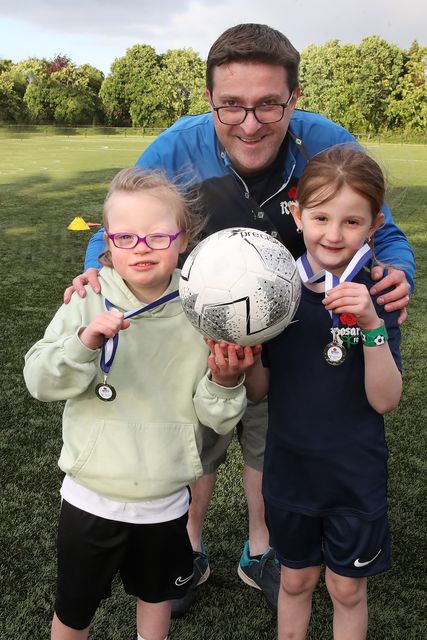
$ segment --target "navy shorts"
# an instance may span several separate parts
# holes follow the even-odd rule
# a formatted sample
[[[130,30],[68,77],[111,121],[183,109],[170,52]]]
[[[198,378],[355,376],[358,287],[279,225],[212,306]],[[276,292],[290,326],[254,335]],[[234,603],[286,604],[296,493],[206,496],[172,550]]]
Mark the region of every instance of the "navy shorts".
[[[290,568],[297,569],[324,564],[339,575],[350,577],[365,577],[388,571],[391,567],[390,538],[387,514],[371,521],[352,516],[333,515],[322,517],[313,517],[278,509],[266,503],[266,520],[270,535],[270,544],[275,550],[281,564]]]
[[[101,600],[110,596],[112,580],[119,572],[126,592],[147,602],[154,603],[183,597],[191,585],[193,570],[193,553],[186,529],[188,513],[173,521],[155,524],[131,524],[105,519],[83,511],[63,501],[60,515],[57,544],[58,552],[58,578],[55,611],[61,622],[74,629],[80,630],[88,627]]]

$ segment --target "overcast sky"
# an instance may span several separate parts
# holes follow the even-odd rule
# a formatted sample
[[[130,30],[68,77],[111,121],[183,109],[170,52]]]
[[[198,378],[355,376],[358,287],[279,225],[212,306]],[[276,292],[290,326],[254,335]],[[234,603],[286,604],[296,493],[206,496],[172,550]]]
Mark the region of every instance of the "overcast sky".
[[[322,44],[331,39],[337,39],[344,43],[358,43],[367,35],[378,35],[402,48],[408,48],[415,38],[422,45],[427,45],[427,1],[421,0],[170,0],[0,0],[0,57],[17,62],[29,56],[51,58],[60,53],[69,56],[75,64],[90,63],[107,74],[114,59],[125,55],[126,49],[137,43],[152,45],[158,54],[176,48],[191,47],[205,60],[210,46],[227,27],[244,22],[263,22],[284,32],[300,51],[311,43]]]

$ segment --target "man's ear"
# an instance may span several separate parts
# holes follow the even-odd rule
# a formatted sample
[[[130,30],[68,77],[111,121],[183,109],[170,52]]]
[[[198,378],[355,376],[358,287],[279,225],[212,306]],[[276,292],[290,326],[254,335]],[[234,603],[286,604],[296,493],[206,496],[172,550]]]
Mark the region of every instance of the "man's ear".
[[[293,98],[290,106],[292,110],[296,108],[296,105],[299,98],[301,94],[301,90],[299,86],[295,88],[293,92]]]
[[[301,211],[298,202],[293,201],[289,203],[289,209],[297,227],[301,232],[302,230]]]

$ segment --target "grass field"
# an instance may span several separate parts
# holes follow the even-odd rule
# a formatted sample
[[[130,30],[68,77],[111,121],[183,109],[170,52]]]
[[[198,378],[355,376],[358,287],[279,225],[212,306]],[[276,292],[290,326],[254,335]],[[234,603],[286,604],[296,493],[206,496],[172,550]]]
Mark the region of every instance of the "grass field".
[[[90,232],[69,232],[66,227],[77,214],[92,222],[100,222],[102,202],[108,182],[121,167],[132,165],[151,138],[26,136],[0,140],[0,215],[2,286],[1,478],[2,482],[0,537],[1,570],[1,640],[41,640],[48,637],[55,583],[55,539],[61,477],[57,462],[61,440],[61,404],[42,404],[30,398],[22,379],[23,355],[41,335],[61,301],[64,288],[80,270]],[[369,582],[370,640],[420,640],[427,637],[425,610],[425,450],[426,296],[427,146],[383,145],[370,148],[385,167],[392,187],[389,198],[396,221],[408,235],[416,252],[417,268],[416,292],[410,304],[410,317],[403,330],[404,393],[401,405],[386,421],[390,453],[390,516],[393,533],[394,570]],[[212,568],[212,578],[198,590],[197,604],[184,620],[173,621],[170,638],[185,640],[272,640],[275,636],[275,620],[259,592],[244,585],[237,576],[236,569],[247,527],[240,472],[240,455],[235,442],[227,463],[221,472],[204,534]],[[133,640],[135,636],[134,604],[116,583],[111,598],[100,607],[90,632],[93,640]],[[331,611],[323,582],[315,595],[309,640],[331,639]]]

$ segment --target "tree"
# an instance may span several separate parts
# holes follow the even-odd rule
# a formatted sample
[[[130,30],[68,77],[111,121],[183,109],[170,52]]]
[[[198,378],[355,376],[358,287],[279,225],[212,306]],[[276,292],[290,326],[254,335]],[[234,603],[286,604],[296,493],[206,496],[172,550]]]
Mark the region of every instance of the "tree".
[[[19,123],[26,122],[29,118],[29,113],[24,98],[29,83],[33,81],[37,74],[45,72],[45,61],[34,58],[29,58],[19,63],[15,64],[8,60],[0,60],[0,120],[7,122]]]
[[[414,41],[411,46],[408,52],[405,52],[404,73],[401,77],[392,97],[392,100],[389,106],[389,113],[392,123],[395,127],[410,131],[425,131],[427,128],[427,85],[426,81],[427,65],[427,47],[420,47],[417,41]]]
[[[40,69],[32,76],[27,88],[24,98],[33,121],[38,122],[64,124],[70,125],[85,124],[102,121],[103,117],[101,103],[98,95],[104,74],[89,65],[77,67],[65,56],[56,56],[53,60],[45,63],[44,69]]]
[[[388,43],[377,36],[371,36],[364,39],[358,47],[359,61],[356,105],[366,123],[366,130],[376,132],[388,129],[390,125],[388,116],[390,103],[397,87],[401,76],[404,72],[403,56],[402,52],[396,45]]]
[[[46,71],[49,76],[66,68],[70,65],[72,65],[71,59],[67,55],[58,54],[48,63]]]
[[[301,80],[302,94],[299,106],[322,114],[354,132],[385,131],[396,121],[396,115],[391,108],[393,97],[404,73],[404,57],[402,51],[395,45],[388,43],[377,36],[370,36],[357,45],[341,45],[338,40],[333,40],[321,46],[310,45],[301,54]]]
[[[207,110],[208,104],[204,96],[204,89],[205,65],[197,53],[190,49],[185,49],[168,50],[161,58],[161,71],[159,77],[159,95],[166,125],[169,126],[179,118],[190,113],[196,113],[200,110]]]
[[[70,125],[81,124],[91,124],[94,120],[99,109],[97,92],[96,94],[89,85],[89,78],[80,67],[76,67],[71,64],[51,74],[49,81],[50,93],[50,102],[52,106],[54,119],[56,123],[61,123]]]
[[[22,122],[25,118],[25,112],[22,100],[15,88],[13,78],[10,72],[4,72],[0,74],[0,122],[4,122],[17,123]]]
[[[135,45],[128,49],[124,57],[116,59],[112,64],[110,74],[104,81],[101,88],[100,95],[109,123],[118,125],[147,126],[154,126],[161,105],[158,92],[160,70],[159,59],[153,47],[147,45]]]
[[[13,62],[11,60],[5,59],[0,59],[0,74],[4,73],[5,71],[9,71],[12,66],[13,66]]]

